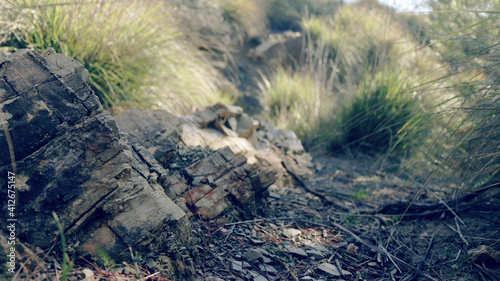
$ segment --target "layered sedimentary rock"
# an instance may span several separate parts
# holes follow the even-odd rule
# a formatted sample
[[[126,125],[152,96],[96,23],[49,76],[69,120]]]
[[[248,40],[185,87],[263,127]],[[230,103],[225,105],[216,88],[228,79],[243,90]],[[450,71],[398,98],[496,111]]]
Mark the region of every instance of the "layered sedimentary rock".
[[[257,215],[266,215],[270,211],[266,202],[268,187],[274,183],[281,186],[294,183],[283,166],[282,161],[297,174],[305,178],[311,175],[311,157],[305,151],[300,141],[293,133],[276,130],[266,122],[259,121],[245,114],[240,107],[219,103],[203,110],[184,117],[176,117],[164,111],[147,111],[131,110],[115,117],[118,127],[126,133],[127,138],[146,147],[171,174],[164,184],[168,196],[190,215],[197,214],[203,219],[212,219],[222,214],[235,211],[241,218],[248,218]]]
[[[82,253],[95,253],[99,247],[114,258],[130,257],[129,248],[150,253],[167,252],[168,244],[190,247],[190,229],[186,214],[165,193],[158,180],[166,176],[166,172],[147,150],[137,145],[129,145],[128,141],[120,137],[119,131],[110,114],[103,109],[90,87],[85,82],[89,74],[80,63],[51,50],[40,52],[24,50],[7,56],[0,56],[0,104],[2,129],[0,135],[0,174],[14,173],[17,192],[15,208],[12,213],[16,220],[18,238],[37,246],[48,249],[60,235],[52,212],[56,213],[69,243]],[[0,186],[7,186],[7,177],[1,176]],[[2,200],[2,210],[6,209],[7,200]],[[3,219],[0,224],[7,223]]]
[[[283,167],[283,163],[296,174],[303,177],[311,175],[311,158],[294,134],[273,129],[269,124],[257,120],[244,113],[241,108],[220,103],[185,117],[176,117],[164,111],[143,111],[132,110],[115,117],[103,109],[97,97],[85,82],[90,75],[79,62],[50,50],[44,52],[23,50],[10,55],[0,54],[0,175],[15,174],[16,206],[11,212],[16,221],[18,239],[42,248],[50,248],[60,236],[54,213],[58,218],[70,248],[81,254],[95,254],[101,249],[116,260],[130,258],[130,249],[162,261],[160,270],[167,275],[188,280],[192,274],[197,256],[195,242],[192,238],[189,219],[215,219],[226,214],[243,219],[269,214],[267,199],[269,185],[286,185],[294,182]],[[8,177],[0,177],[0,186],[7,186]],[[4,210],[9,203],[5,200],[1,204]],[[0,227],[6,227],[6,220],[0,222]]]

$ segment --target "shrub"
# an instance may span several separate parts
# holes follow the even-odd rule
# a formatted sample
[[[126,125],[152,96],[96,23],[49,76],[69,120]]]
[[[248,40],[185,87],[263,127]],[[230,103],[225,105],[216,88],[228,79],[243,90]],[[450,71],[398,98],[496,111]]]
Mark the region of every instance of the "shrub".
[[[267,23],[266,14],[268,9],[267,6],[267,1],[261,0],[216,0],[222,8],[224,17],[229,21],[235,23],[238,30],[244,33],[245,36],[250,37],[255,37],[262,36],[265,32]]]
[[[426,80],[428,75],[435,75],[441,71],[432,69],[441,67],[434,60],[432,51],[424,48],[416,49],[419,44],[401,24],[390,9],[380,7],[368,1],[366,5],[358,4],[342,6],[334,16],[314,16],[303,21],[307,35],[304,64],[292,71],[278,70],[275,77],[266,84],[263,103],[269,119],[278,118],[276,126],[295,130],[308,147],[319,145],[330,147],[335,150],[342,148],[354,148],[364,151],[405,155],[417,150],[419,144],[424,142],[431,124],[425,114],[429,107],[428,100],[418,94],[416,86]]]
[[[357,88],[353,98],[342,110],[340,122],[343,138],[341,143],[333,143],[333,147],[350,147],[367,152],[382,152],[393,151],[399,153],[408,153],[415,148],[422,139],[417,136],[426,136],[426,131],[423,120],[425,118],[422,108],[423,102],[414,90],[414,81],[410,80],[415,77],[399,69],[401,68],[388,66],[375,73],[367,71]],[[408,133],[413,133],[410,137]]]
[[[268,16],[271,29],[283,31],[290,30],[297,31],[301,29],[302,16],[306,13],[306,9],[309,14],[316,15],[329,15],[334,14],[337,9],[341,6],[341,1],[323,0],[271,0]]]
[[[330,119],[328,109],[333,107],[332,103],[333,101],[332,92],[325,91],[321,84],[318,77],[304,69],[297,71],[286,70],[279,67],[277,71],[270,81],[266,81],[261,87],[263,94],[262,103],[264,106],[264,114],[263,118],[267,120],[272,120],[274,126],[280,129],[292,130],[300,137],[306,146],[311,146],[327,135],[320,132],[320,127],[324,126],[324,122]]]

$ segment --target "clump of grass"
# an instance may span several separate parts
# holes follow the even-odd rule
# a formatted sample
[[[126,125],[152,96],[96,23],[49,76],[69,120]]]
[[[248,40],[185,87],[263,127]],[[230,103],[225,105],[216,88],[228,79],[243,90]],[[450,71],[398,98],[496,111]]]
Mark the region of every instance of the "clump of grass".
[[[421,108],[422,102],[420,98],[413,89],[414,85],[410,75],[396,67],[386,67],[374,74],[367,72],[357,88],[354,97],[343,107],[339,124],[342,129],[342,140],[331,144],[335,147],[348,147],[363,151],[378,152],[394,151],[400,153],[410,152],[413,148],[418,147],[417,143],[422,139],[418,135],[426,135],[423,112]],[[407,136],[410,132],[414,132],[411,136]]]
[[[301,30],[302,15],[307,11],[314,15],[324,15],[333,14],[341,4],[340,1],[322,0],[274,0],[270,2],[269,12],[267,16],[269,21],[270,27],[274,30],[280,30],[284,31],[289,30],[297,31]]]
[[[328,112],[324,110],[329,107],[325,104],[333,100],[323,99],[327,94],[320,88],[321,84],[318,82],[318,78],[306,70],[294,72],[283,68],[278,68],[277,72],[270,80],[266,80],[261,86],[263,93],[263,99],[261,103],[265,105],[264,112],[269,115],[265,120],[272,120],[274,124],[277,128],[291,130],[300,136],[304,143],[311,144],[319,137],[318,133],[318,129],[323,121],[327,119]]]
[[[53,210],[52,214],[56,223],[57,228],[60,235],[61,240],[62,258],[62,262],[61,275],[60,280],[64,281],[68,279],[68,275],[72,269],[73,265],[69,259],[66,249],[66,242],[63,228],[61,224],[57,214]]]
[[[344,5],[337,11],[333,17],[320,17],[314,16],[304,22],[305,27],[311,31],[312,40],[321,41],[328,49],[337,69],[340,82],[357,85],[365,72],[365,68],[369,67],[376,71],[387,64],[396,64],[405,70],[411,70],[411,74],[418,74],[435,73],[438,66],[432,53],[427,49],[419,48],[419,44],[407,29],[401,24],[401,20],[391,10],[380,6],[359,3],[355,5]]]
[[[336,105],[337,97],[332,90],[336,73],[331,70],[331,61],[328,54],[328,50],[322,45],[314,45],[310,38],[306,42],[307,48],[304,59],[305,63],[295,68],[287,68],[279,67],[270,79],[263,77],[264,83],[260,84],[262,95],[261,103],[264,107],[262,117],[267,120],[272,120],[274,126],[281,129],[292,130],[298,135],[306,146],[311,147],[315,146],[335,135],[335,129],[333,125],[337,119],[332,110]]]
[[[391,11],[377,6],[356,4],[342,6],[333,17],[323,17],[315,16],[304,20],[304,28],[307,34],[304,63],[293,70],[285,71],[279,68],[275,76],[269,80],[263,92],[266,118],[277,118],[275,126],[295,130],[309,148],[320,145],[337,149],[354,148],[365,151],[403,155],[407,155],[418,147],[418,143],[425,142],[424,137],[427,131],[425,124],[430,124],[424,113],[427,101],[417,93],[415,86],[428,75],[438,73],[431,68],[438,66],[431,56],[432,52],[426,49],[415,50],[418,44],[399,23]]]
[[[155,57],[152,53],[152,49],[156,46],[164,44],[175,35],[174,31],[162,28],[159,19],[159,14],[154,12],[155,7],[150,4],[129,1],[120,5],[110,2],[68,2],[60,0],[33,1],[29,0],[21,0],[16,3],[20,10],[14,9],[15,16],[24,19],[23,25],[16,29],[16,37],[19,41],[17,45],[40,49],[54,48],[56,52],[63,53],[78,60],[84,64],[91,74],[89,82],[105,106],[112,106],[121,101],[134,99],[134,93],[141,88],[143,82],[155,65]]]
[[[26,47],[38,49],[54,48],[58,53],[63,53],[80,61],[90,71],[90,78],[88,82],[99,97],[104,106],[119,110],[133,105],[143,107],[161,107],[176,113],[191,111],[193,106],[204,106],[218,100],[221,95],[217,85],[215,72],[197,50],[182,39],[173,17],[175,12],[163,6],[161,2],[125,0],[120,2],[91,0],[86,2],[55,0],[34,1],[30,0],[17,0],[8,14],[2,14],[2,21],[15,21],[16,25],[1,31],[8,39],[1,42],[4,48],[21,48]],[[197,83],[197,87],[186,87]]]
[[[268,5],[267,1],[261,0],[215,0],[222,7],[223,15],[228,21],[236,23],[235,27],[247,37],[257,37],[263,35],[266,30],[267,21],[266,16]]]
[[[116,264],[116,262],[111,258],[107,252],[100,248],[96,248],[97,258],[100,264],[105,267],[106,270],[109,270],[113,268]]]

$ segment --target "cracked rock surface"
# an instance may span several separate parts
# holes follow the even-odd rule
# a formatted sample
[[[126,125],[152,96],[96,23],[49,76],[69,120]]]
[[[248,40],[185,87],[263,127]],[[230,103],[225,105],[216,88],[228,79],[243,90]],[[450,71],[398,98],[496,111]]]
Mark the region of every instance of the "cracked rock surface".
[[[49,248],[56,243],[60,235],[53,213],[57,215],[70,249],[82,256],[89,254],[97,256],[100,249],[116,260],[129,259],[131,251],[141,252],[164,275],[185,280],[193,279],[198,251],[189,218],[209,220],[228,215],[248,219],[269,214],[269,187],[276,182],[285,185],[293,182],[284,167],[284,163],[297,174],[306,177],[312,175],[310,158],[293,132],[282,132],[245,114],[241,108],[220,103],[185,117],[176,117],[164,111],[144,112],[132,110],[114,118],[104,110],[92,90],[85,82],[89,77],[87,70],[77,61],[50,49],[45,52],[22,50],[10,55],[0,55],[0,122],[3,128],[0,135],[0,153],[0,173],[14,172],[16,179],[17,198],[18,236],[22,241],[41,248]],[[233,268],[243,270],[248,264],[235,262]],[[257,246],[266,242],[255,237],[251,241]],[[264,265],[263,271],[275,272],[274,267]],[[292,248],[293,253],[304,256],[306,252]],[[2,177],[0,185],[5,186],[7,178]],[[1,221],[0,226],[5,227],[6,221]]]
[[[15,216],[19,218],[17,232],[18,238],[42,248],[50,248],[60,235],[52,213],[57,214],[67,240],[78,252],[95,254],[98,248],[102,249],[113,258],[129,257],[129,247],[152,254],[161,252],[169,257],[169,246],[178,245],[191,249],[190,229],[186,214],[165,193],[157,179],[166,176],[166,172],[146,149],[137,145],[132,146],[121,137],[114,121],[109,113],[103,109],[90,87],[85,82],[89,75],[80,63],[50,49],[44,52],[24,50],[0,58],[0,119],[3,129],[0,133],[0,173],[14,172],[16,177],[17,205]],[[189,255],[183,261],[187,268],[193,264]],[[6,177],[0,177],[0,186],[6,186]],[[2,209],[6,209],[7,200],[2,200]],[[0,224],[4,229],[6,221],[2,220]]]

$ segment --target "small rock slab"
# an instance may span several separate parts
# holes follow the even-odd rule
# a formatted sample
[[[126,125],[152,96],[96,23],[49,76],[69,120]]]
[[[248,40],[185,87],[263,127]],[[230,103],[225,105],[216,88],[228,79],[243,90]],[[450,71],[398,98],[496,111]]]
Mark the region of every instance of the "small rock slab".
[[[279,273],[278,272],[273,266],[269,265],[260,264],[259,267],[260,270],[264,272],[268,272],[267,273],[275,275]]]
[[[308,249],[310,250],[306,250],[306,253],[309,257],[317,259],[321,259],[324,258],[325,255],[320,251],[315,249]]]
[[[307,258],[308,256],[306,252],[302,249],[297,247],[289,247],[288,250],[290,254],[303,258]]]
[[[341,276],[341,274],[339,270],[338,270],[336,266],[329,263],[323,263],[318,266],[318,270],[319,270],[328,275],[328,276],[335,277]]]
[[[261,245],[265,244],[265,241],[258,239],[254,238],[250,237],[252,238],[249,238],[250,242],[253,244],[258,246]]]
[[[302,233],[300,230],[291,228],[288,228],[283,230],[283,233],[286,237],[291,238]]]
[[[258,277],[253,278],[253,281],[269,281],[267,278],[261,275],[256,276]]]
[[[233,270],[240,272],[244,274],[247,273],[247,270],[243,268],[243,263],[240,261],[230,260],[231,268]]]
[[[262,253],[259,252],[259,251],[252,249],[243,254],[243,257],[249,262],[251,262],[255,260],[262,259],[263,257]]]

